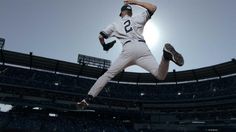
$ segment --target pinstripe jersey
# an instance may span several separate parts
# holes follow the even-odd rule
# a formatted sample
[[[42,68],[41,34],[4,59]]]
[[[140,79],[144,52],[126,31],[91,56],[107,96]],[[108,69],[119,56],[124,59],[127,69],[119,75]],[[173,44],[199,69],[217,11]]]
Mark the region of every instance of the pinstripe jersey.
[[[142,13],[136,16],[132,17],[131,17],[127,15],[122,18],[120,19],[122,20],[113,23],[109,25],[104,29],[103,29],[101,33],[102,33],[105,38],[114,37],[118,38],[123,45],[126,42],[131,40],[132,41],[144,40],[144,38],[142,34],[143,32],[144,27],[146,23],[151,17],[148,11],[147,10]]]

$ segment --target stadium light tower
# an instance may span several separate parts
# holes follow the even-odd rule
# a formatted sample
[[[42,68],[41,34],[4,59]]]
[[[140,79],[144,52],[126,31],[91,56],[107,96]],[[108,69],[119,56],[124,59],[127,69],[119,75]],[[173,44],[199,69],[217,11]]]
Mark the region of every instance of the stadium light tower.
[[[4,38],[0,38],[0,49],[3,49],[4,48],[5,40]]]

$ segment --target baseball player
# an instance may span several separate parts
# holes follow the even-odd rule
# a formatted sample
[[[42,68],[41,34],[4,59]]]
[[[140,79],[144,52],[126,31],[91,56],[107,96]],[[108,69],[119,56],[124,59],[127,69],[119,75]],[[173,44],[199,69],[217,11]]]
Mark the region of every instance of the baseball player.
[[[105,43],[105,39],[112,37],[116,37],[122,44],[122,51],[119,56],[110,67],[96,82],[92,87],[88,93],[88,96],[80,102],[77,103],[77,107],[82,108],[87,107],[93,100],[93,98],[97,96],[106,84],[115,76],[127,67],[133,65],[137,65],[143,68],[148,71],[158,79],[160,80],[164,80],[168,72],[169,65],[169,61],[173,61],[177,65],[181,66],[184,64],[184,60],[181,54],[176,51],[173,46],[167,43],[163,49],[163,55],[160,64],[158,64],[145,42],[143,35],[142,35],[144,27],[146,23],[152,16],[156,10],[156,6],[150,3],[146,2],[142,2],[138,0],[124,0],[125,5],[121,9],[120,16],[121,20],[113,23],[108,26],[100,32],[99,36],[99,40],[102,46],[103,46],[103,50],[108,51],[114,45],[115,41],[109,43]],[[135,5],[145,8],[144,12],[136,16],[132,16],[132,7],[129,5]]]

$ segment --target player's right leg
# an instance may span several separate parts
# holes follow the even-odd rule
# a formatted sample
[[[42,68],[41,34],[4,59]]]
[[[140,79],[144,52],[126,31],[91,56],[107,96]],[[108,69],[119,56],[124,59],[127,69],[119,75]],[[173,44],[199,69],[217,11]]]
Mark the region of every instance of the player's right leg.
[[[166,60],[170,60],[172,61],[179,66],[183,66],[184,64],[184,59],[182,55],[175,50],[175,49],[171,44],[167,43],[168,44],[165,44],[163,51],[163,55]]]
[[[77,106],[81,108],[87,107],[92,101],[94,97],[96,97],[101,91],[108,82],[119,73],[124,69],[129,66],[132,65],[131,61],[132,59],[125,53],[123,51],[117,59],[105,73],[100,77],[99,78],[92,87],[88,93],[87,97],[80,102],[77,103]]]
[[[180,54],[176,51],[175,50],[170,44],[165,44],[164,48],[163,49],[163,55],[161,61],[159,65],[154,57],[150,51],[150,53],[146,53],[143,57],[142,55],[139,59],[137,59],[135,63],[139,66],[143,68],[153,74],[156,78],[160,80],[164,80],[166,77],[168,72],[169,66],[169,61],[173,61],[175,63],[180,66],[182,66],[184,62],[184,60],[181,54]]]
[[[154,57],[151,52],[147,55],[143,56],[136,60],[136,64],[144,69],[148,71],[159,80],[163,80],[165,79],[168,72],[169,64],[169,60],[165,60],[163,56],[162,59],[160,63],[160,65],[159,65]]]

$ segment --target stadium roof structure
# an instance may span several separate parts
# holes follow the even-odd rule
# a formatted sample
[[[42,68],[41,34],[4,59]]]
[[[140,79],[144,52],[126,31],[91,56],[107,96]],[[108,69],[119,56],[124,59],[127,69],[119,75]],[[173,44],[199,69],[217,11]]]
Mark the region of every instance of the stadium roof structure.
[[[31,51],[30,54],[19,53],[13,51],[3,50],[3,48],[0,52],[0,61],[2,64],[17,65],[15,66],[27,67],[31,69],[37,69],[55,72],[56,73],[58,72],[68,74],[87,77],[92,78],[99,78],[107,69],[73,63],[60,60],[52,59],[33,55]],[[211,66],[197,69],[182,71],[177,71],[173,70],[173,72],[169,72],[166,79],[163,81],[157,80],[154,76],[149,73],[139,73],[127,72],[123,71],[114,78],[112,80],[114,81],[132,83],[160,83],[164,82],[169,83],[173,83],[191,81],[195,81],[207,79],[216,77],[220,78],[223,76],[231,75],[236,73],[236,60],[232,59],[231,61]]]

